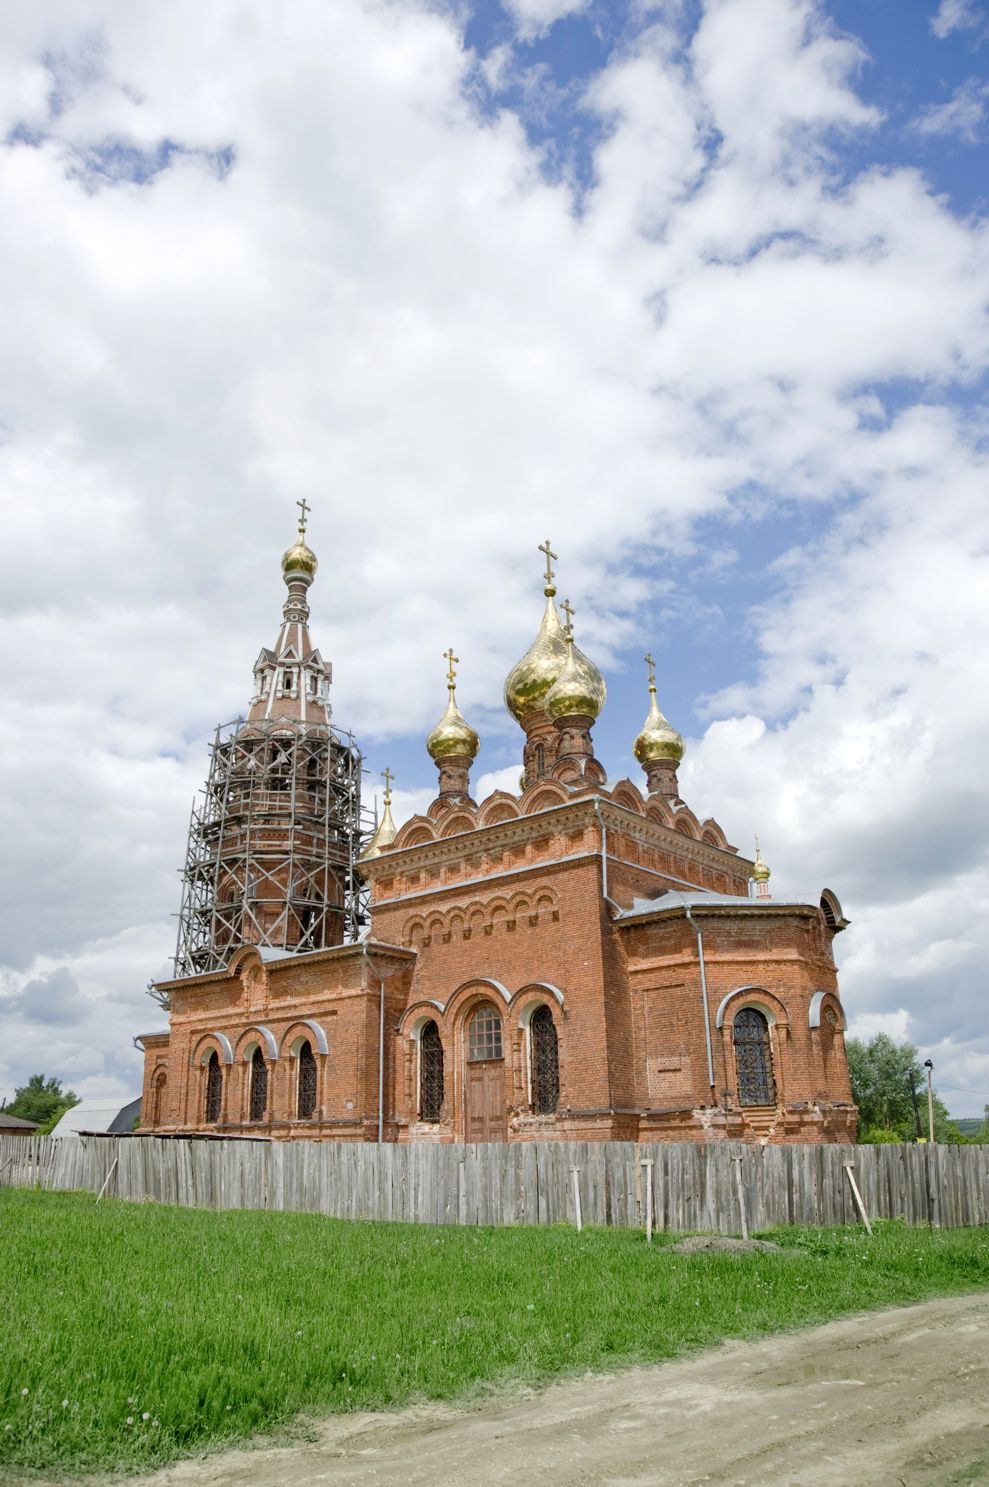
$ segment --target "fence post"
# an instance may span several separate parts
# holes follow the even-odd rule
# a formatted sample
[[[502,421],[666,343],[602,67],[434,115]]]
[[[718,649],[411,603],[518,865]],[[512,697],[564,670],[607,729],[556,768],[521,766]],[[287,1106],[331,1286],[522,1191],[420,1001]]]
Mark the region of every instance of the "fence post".
[[[648,1159],[640,1161],[640,1166],[645,1169],[646,1179],[646,1198],[645,1202],[646,1216],[646,1240],[648,1245],[652,1244],[653,1228],[653,1168],[654,1164],[652,1160]]]
[[[736,1184],[741,1220],[741,1226],[743,1241],[749,1239],[744,1186],[742,1176],[742,1155],[737,1155],[732,1158],[735,1168]]]
[[[843,1166],[853,1193],[854,1199],[861,1217],[868,1233],[872,1236],[872,1229],[862,1198],[855,1180],[853,1169],[854,1163],[846,1162]]]
[[[575,1226],[578,1233],[582,1231],[582,1218],[581,1203],[579,1183],[579,1168],[573,1166],[571,1170],[575,1220]]]
[[[119,1157],[115,1157],[107,1174],[96,1200],[98,1204],[104,1195],[118,1164]]]

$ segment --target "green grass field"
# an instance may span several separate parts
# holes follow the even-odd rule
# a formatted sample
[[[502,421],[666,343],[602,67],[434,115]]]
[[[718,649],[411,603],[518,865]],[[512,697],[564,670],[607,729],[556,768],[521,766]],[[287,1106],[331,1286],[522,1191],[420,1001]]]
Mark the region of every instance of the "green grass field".
[[[180,1456],[282,1429],[303,1414],[394,1406],[413,1399],[453,1399],[511,1381],[536,1383],[575,1372],[674,1356],[734,1337],[755,1337],[864,1309],[989,1287],[989,1232],[982,1230],[932,1232],[882,1224],[871,1241],[861,1230],[781,1231],[771,1236],[795,1255],[675,1256],[662,1236],[650,1250],[641,1233],[596,1230],[436,1228],[342,1222],[305,1215],[197,1211],[9,1189],[0,1193],[0,1477],[21,1482],[34,1473],[72,1477],[100,1469],[145,1469]]]

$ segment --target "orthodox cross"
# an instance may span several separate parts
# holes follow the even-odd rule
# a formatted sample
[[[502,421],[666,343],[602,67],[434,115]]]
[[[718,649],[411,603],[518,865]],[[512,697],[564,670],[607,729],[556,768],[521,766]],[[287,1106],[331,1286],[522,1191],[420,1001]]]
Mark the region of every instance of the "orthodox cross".
[[[443,653],[444,657],[449,662],[448,675],[448,686],[450,690],[454,690],[456,679],[455,665],[459,664],[459,658],[454,655],[453,649],[451,646],[447,652]]]
[[[569,599],[565,599],[561,605],[561,608],[565,613],[567,617],[565,633],[569,639],[573,634],[573,624],[572,622],[575,611],[570,604]]]
[[[547,585],[551,585],[554,577],[554,572],[551,567],[551,560],[558,560],[558,555],[551,550],[550,540],[546,539],[545,543],[539,546],[538,550],[546,555],[546,567],[545,580]]]
[[[655,690],[655,664],[650,652],[647,652],[643,658],[648,667],[649,675],[649,686],[650,690]]]
[[[300,510],[299,529],[300,537],[304,537],[306,528],[308,512],[312,509],[308,504],[304,498],[296,503]]]
[[[394,776],[389,766],[382,772],[382,777],[385,781],[385,799],[386,803],[390,803],[391,799],[391,787]]]

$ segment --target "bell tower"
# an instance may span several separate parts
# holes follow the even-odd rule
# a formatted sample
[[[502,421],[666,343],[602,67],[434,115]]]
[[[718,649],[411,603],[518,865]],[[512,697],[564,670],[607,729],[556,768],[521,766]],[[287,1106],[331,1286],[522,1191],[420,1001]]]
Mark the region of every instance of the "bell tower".
[[[281,569],[287,592],[275,646],[261,650],[255,662],[253,691],[247,716],[215,730],[206,785],[191,811],[175,959],[176,978],[223,968],[236,948],[245,944],[298,953],[356,941],[366,918],[365,895],[357,868],[363,827],[360,792],[362,757],[351,735],[331,726],[330,686],[333,672],[310,640],[308,592],[316,576],[318,560],[305,539],[309,506],[302,500],[296,541],[282,556]]]

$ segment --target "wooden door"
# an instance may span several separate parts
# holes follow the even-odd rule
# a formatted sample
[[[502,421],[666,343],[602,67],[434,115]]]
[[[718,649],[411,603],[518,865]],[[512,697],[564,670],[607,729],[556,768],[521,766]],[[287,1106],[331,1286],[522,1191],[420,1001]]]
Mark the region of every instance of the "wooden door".
[[[472,1061],[467,1063],[466,1086],[465,1139],[471,1142],[488,1142],[504,1140],[506,1135],[506,1119],[504,1085],[504,1060],[487,1060],[478,1062]]]

